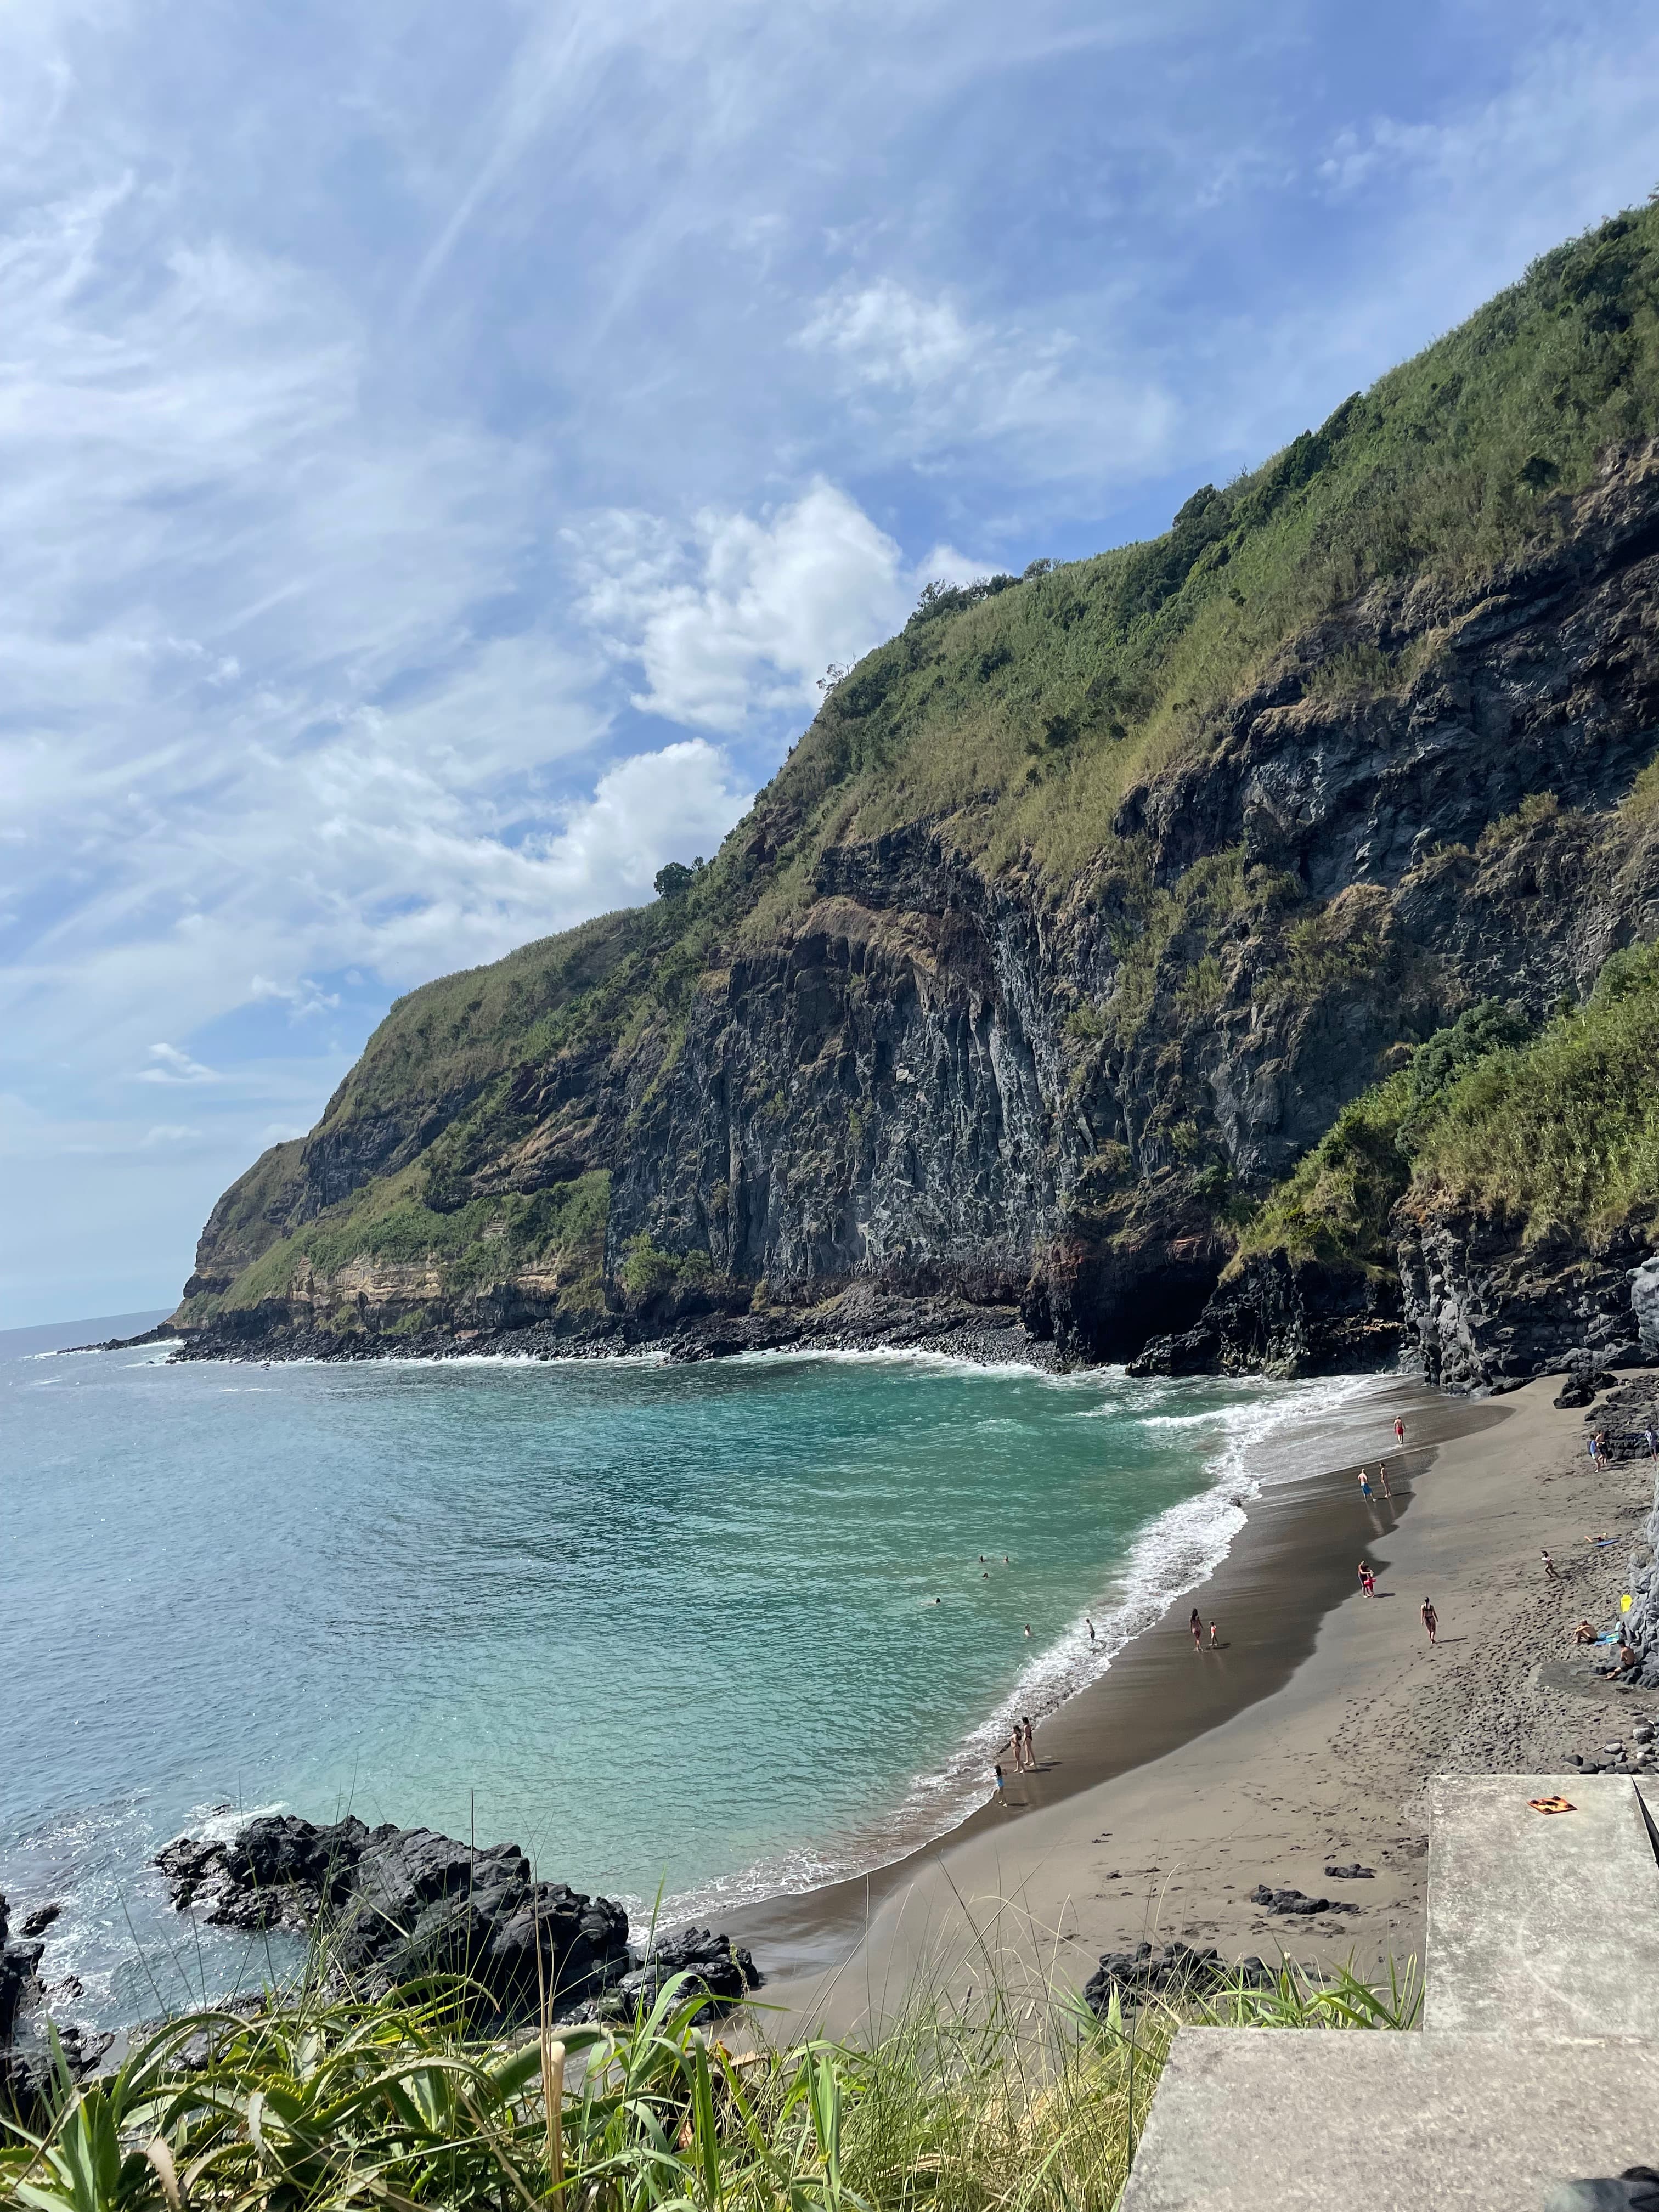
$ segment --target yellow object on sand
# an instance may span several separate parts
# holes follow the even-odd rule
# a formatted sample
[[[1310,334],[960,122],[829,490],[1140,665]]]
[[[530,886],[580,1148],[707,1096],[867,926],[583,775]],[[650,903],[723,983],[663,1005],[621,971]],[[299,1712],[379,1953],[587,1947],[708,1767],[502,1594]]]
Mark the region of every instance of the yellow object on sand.
[[[1627,1613],[1631,1608],[1632,1602],[1632,1595],[1627,1593],[1622,1595],[1620,1601],[1621,1612]]]

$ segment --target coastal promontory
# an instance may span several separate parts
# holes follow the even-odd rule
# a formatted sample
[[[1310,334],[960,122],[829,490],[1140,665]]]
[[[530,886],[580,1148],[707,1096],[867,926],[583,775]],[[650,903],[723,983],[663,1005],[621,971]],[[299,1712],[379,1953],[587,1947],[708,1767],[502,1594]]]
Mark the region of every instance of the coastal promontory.
[[[927,1342],[996,1355],[1299,1373],[1420,1358],[1432,1380],[1485,1392],[1578,1358],[1612,1363],[1640,1349],[1628,1282],[1655,1246],[1659,1176],[1646,1080],[1659,1030],[1659,210],[1620,216],[1541,257],[1520,283],[1237,482],[1195,489],[1162,537],[1083,561],[928,590],[901,633],[827,684],[823,708],[711,862],[664,870],[658,899],[419,988],[396,1004],[308,1136],[273,1146],[214,1207],[175,1323],[191,1352],[672,1349],[692,1355],[791,1342]]]

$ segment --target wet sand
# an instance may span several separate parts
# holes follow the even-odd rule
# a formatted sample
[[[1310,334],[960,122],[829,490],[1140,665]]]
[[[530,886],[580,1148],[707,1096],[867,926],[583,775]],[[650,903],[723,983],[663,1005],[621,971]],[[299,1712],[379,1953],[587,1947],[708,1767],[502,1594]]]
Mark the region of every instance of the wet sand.
[[[1473,1406],[1407,1386],[1378,1403],[1380,1453],[1398,1405],[1407,1424],[1407,1475],[1389,1450],[1393,1505],[1364,1504],[1352,1468],[1264,1492],[1218,1572],[1119,1655],[1107,1674],[1037,1728],[1038,1773],[1009,1779],[1005,1802],[987,1804],[946,1838],[868,1878],[742,1910],[726,1922],[769,1971],[768,2033],[823,2024],[835,2033],[868,2032],[922,1975],[957,1991],[990,1972],[1081,1984],[1103,1951],[1178,1936],[1237,1955],[1347,1960],[1372,1975],[1421,1952],[1425,1842],[1420,1792],[1428,1776],[1446,1767],[1522,1771],[1600,1741],[1614,1695],[1570,1660],[1571,1622],[1613,1601],[1626,1553],[1590,1557],[1581,1540],[1591,1523],[1632,1535],[1652,1503],[1652,1468],[1640,1462],[1597,1476],[1583,1456],[1583,1416],[1552,1408],[1554,1381]],[[1261,1881],[1358,1905],[1358,1912],[1294,1923],[1266,1918],[1248,1895]],[[1193,1603],[1220,1624],[1220,1650],[1195,1654],[1185,1623]],[[1425,1594],[1439,1607],[1442,1643],[1431,1652],[1417,1612]],[[1323,1868],[1358,1861],[1376,1869],[1374,1880],[1334,1881]],[[1359,1557],[1380,1570],[1375,1600],[1358,1589]],[[1565,1575],[1545,1583],[1538,1550],[1549,1545]]]

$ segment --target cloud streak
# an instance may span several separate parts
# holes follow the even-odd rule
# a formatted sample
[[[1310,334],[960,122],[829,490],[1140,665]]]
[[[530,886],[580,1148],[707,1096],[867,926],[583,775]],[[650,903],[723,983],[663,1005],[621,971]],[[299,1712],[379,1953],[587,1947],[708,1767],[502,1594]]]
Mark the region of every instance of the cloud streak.
[[[816,679],[901,623],[924,580],[1080,552],[1160,526],[1192,484],[1255,459],[1518,271],[1530,254],[1659,179],[1659,33],[1629,0],[1567,24],[1548,0],[1411,0],[1384,24],[1322,0],[1238,16],[1212,0],[1040,0],[1020,14],[914,0],[789,12],[748,0],[570,0],[550,11],[483,0],[461,18],[427,0],[173,17],[135,0],[43,0],[0,13],[0,1140],[30,1148],[17,1298],[66,1233],[88,1158],[110,1163],[64,1285],[111,1276],[88,1310],[167,1295],[216,1188],[276,1132],[306,1127],[392,993],[648,892],[660,862],[711,850],[817,704]]]

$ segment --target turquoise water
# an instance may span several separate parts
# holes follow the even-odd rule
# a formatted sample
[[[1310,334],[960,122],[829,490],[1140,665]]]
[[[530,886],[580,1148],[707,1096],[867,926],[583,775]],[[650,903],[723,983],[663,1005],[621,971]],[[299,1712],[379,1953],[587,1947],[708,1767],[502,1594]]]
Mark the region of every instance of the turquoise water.
[[[720,1904],[845,1874],[942,1829],[981,1797],[1008,1714],[1050,1707],[1221,1554],[1253,1479],[1291,1471],[1310,1417],[1338,1409],[1357,1386],[1134,1382],[1113,1371],[1063,1379],[915,1357],[759,1358],[685,1368],[645,1362],[241,1366],[168,1364],[161,1351],[49,1358],[0,1340],[0,1603],[7,1660],[0,1717],[0,1884],[15,1900],[68,1899],[48,1964],[86,1983],[82,2016],[131,2016],[177,1975],[210,1983],[232,1971],[227,1938],[173,1960],[180,1930],[145,1862],[161,1841],[228,1807],[392,1820],[522,1844],[545,1875],[640,1903]]]

